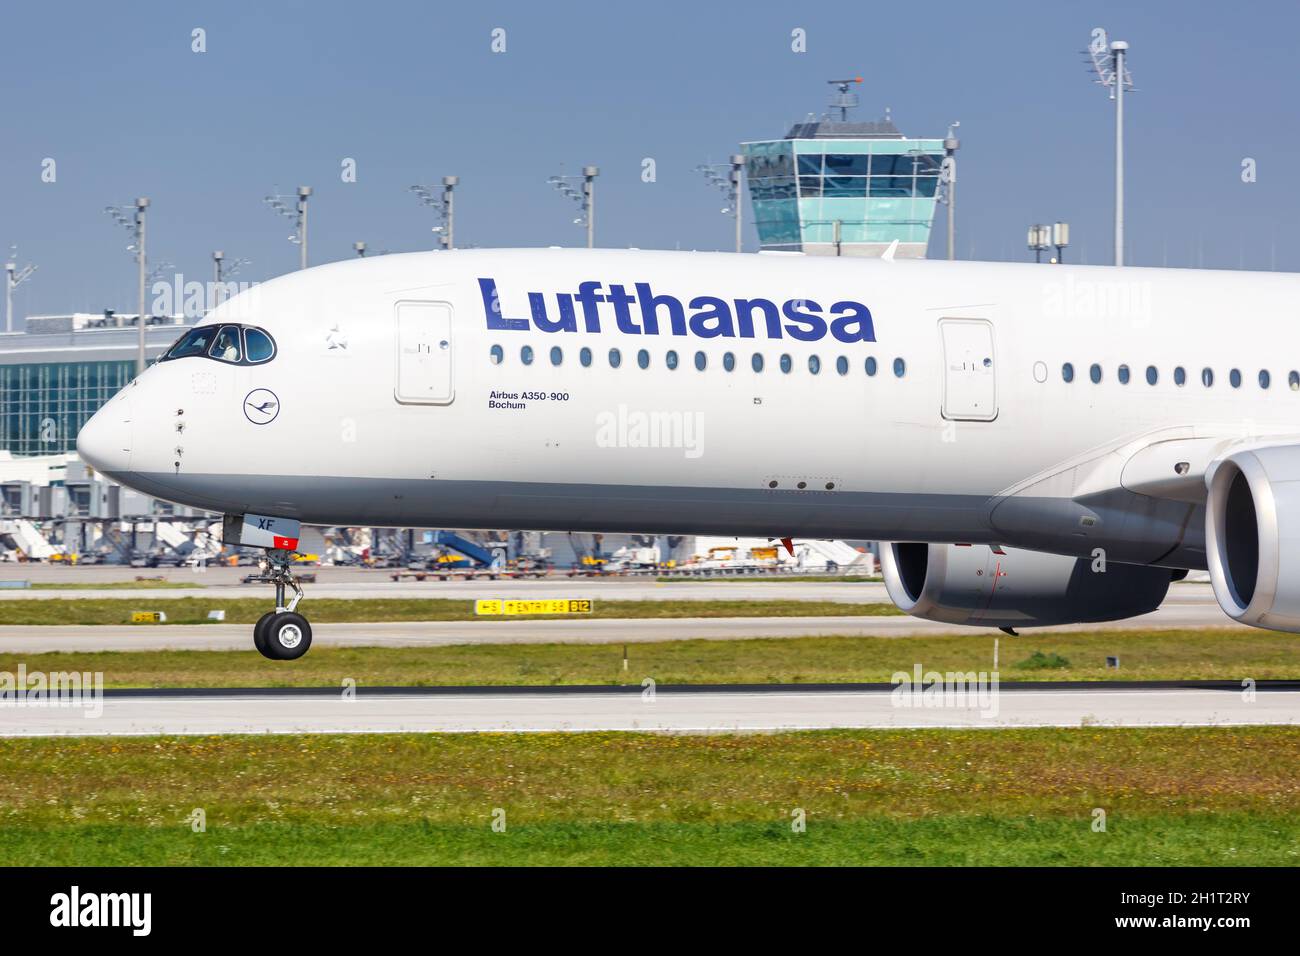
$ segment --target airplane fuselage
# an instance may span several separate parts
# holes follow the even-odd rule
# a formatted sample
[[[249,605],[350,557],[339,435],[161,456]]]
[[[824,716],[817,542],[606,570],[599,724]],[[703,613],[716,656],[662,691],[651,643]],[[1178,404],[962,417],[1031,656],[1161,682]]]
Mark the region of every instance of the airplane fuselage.
[[[254,364],[201,355],[162,360],[108,403],[83,434],[82,453],[108,475],[151,495],[218,512],[282,515],[313,524],[656,532],[994,543],[1084,554],[1101,545],[1117,560],[1204,568],[1203,505],[1108,488],[1090,500],[1086,481],[1131,443],[1166,437],[1288,433],[1300,414],[1300,332],[1293,318],[1300,276],[1126,268],[816,258],[800,256],[542,249],[424,253],[342,262],[287,275],[243,293],[209,313],[202,328],[236,324],[262,329],[274,339],[274,358]]]

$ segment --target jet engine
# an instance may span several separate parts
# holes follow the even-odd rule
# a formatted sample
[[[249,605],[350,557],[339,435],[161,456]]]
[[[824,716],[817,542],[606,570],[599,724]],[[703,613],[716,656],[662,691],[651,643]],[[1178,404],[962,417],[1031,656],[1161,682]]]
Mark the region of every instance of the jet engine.
[[[921,618],[955,624],[997,627],[1020,627],[1102,622],[1128,618],[1155,610],[1164,599],[1175,572],[1167,568],[1096,562],[1090,559],[980,545],[893,543],[882,546],[881,563],[888,594],[901,611]]]
[[[1300,632],[1300,445],[1255,448],[1236,452],[1214,463],[1207,472],[1206,544],[1207,560],[1216,599],[1226,614],[1244,624],[1281,631]]]

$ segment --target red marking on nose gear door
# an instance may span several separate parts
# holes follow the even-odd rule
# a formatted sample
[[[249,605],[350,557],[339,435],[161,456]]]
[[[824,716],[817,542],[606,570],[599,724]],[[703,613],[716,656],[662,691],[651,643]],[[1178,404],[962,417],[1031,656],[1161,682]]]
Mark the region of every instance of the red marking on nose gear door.
[[[275,536],[273,538],[273,547],[277,549],[292,550],[296,550],[299,539]]]

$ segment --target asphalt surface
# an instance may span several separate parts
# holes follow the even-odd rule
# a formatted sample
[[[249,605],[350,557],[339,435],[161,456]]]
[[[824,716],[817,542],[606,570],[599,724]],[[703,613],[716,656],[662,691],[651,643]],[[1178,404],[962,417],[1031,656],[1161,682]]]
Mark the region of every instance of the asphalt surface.
[[[850,603],[890,603],[884,583],[801,580],[792,577],[699,579],[683,582],[660,582],[651,577],[569,578],[561,574],[542,579],[447,581],[392,581],[388,571],[341,568],[306,568],[317,575],[317,582],[303,585],[308,600],[314,598],[349,599],[372,598],[430,598],[471,600],[489,598],[590,597],[597,600],[733,601],[816,601]],[[63,568],[35,565],[0,565],[0,581],[29,581],[44,584],[60,584],[59,588],[0,588],[0,600],[119,599],[138,604],[143,601],[191,597],[215,599],[248,598],[271,600],[270,585],[238,583],[252,568],[214,568],[199,572],[183,569],[148,570],[99,567]],[[1209,584],[1180,582],[1171,587],[1166,604],[1215,604]],[[136,577],[161,577],[173,587],[151,587]],[[131,583],[139,587],[121,588],[76,587],[98,583]]]
[[[1117,688],[1108,685],[1085,688],[992,690],[959,706],[902,706],[891,691],[794,688],[625,691],[506,689],[469,692],[356,694],[350,700],[340,691],[330,696],[266,691],[213,693],[182,696],[120,692],[98,699],[99,709],[0,705],[0,736],[194,735],[243,733],[528,732],[642,731],[647,732],[747,732],[847,728],[953,728],[1282,725],[1300,724],[1300,690],[1260,690],[1250,700],[1239,689],[1175,688]]]
[[[690,618],[531,620],[523,618],[458,622],[313,623],[313,646],[353,647],[368,646],[403,647],[498,643],[502,644],[571,643],[596,644],[655,642],[689,639],[734,640],[753,638],[792,638],[827,635],[895,637],[951,633],[988,636],[998,633],[988,628],[968,628],[899,615],[882,616],[825,616],[774,618]],[[186,649],[193,650],[251,650],[253,625],[216,624],[188,625],[93,625],[0,626],[0,652],[25,652]],[[1051,631],[1122,631],[1219,627],[1240,628],[1215,605],[1173,603],[1148,615],[1117,622],[1053,627]],[[300,609],[311,615],[308,603]]]

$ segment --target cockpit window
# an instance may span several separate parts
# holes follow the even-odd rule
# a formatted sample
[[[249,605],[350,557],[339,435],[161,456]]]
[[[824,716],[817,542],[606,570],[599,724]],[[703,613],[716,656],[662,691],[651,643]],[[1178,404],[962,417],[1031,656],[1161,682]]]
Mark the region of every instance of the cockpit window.
[[[181,358],[199,356],[234,364],[261,364],[269,361],[276,355],[277,349],[273,338],[261,328],[229,324],[220,326],[208,325],[189,329],[159,360],[168,361]]]
[[[238,363],[241,357],[241,353],[239,329],[234,326],[223,326],[216,337],[209,353],[212,357],[230,363]]]
[[[211,327],[202,327],[189,330],[174,344],[162,358],[162,361],[195,355],[205,355],[211,342],[215,330]]]
[[[275,350],[275,346],[269,335],[261,330],[247,327],[244,331],[245,351],[245,360],[250,363],[259,363],[267,361],[273,357]]]

